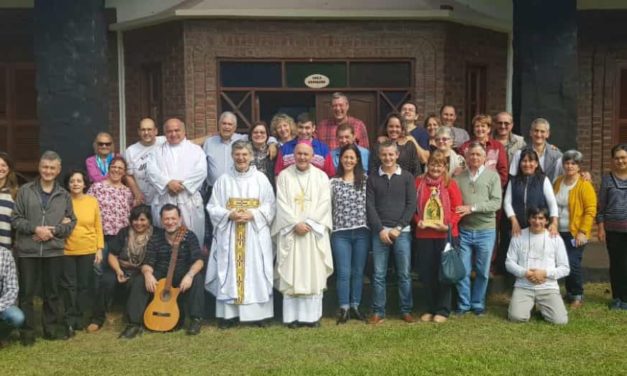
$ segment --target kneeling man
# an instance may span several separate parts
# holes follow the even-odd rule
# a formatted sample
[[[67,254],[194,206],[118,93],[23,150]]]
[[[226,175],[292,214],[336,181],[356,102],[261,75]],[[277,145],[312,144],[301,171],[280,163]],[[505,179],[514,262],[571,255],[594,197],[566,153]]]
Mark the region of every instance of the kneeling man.
[[[283,321],[291,328],[302,326],[318,327],[322,311],[322,300],[327,278],[333,271],[333,265],[329,234],[332,226],[330,190],[329,179],[323,171],[312,166],[311,162],[314,152],[310,142],[301,139],[294,149],[295,164],[288,167],[279,174],[277,181],[277,216],[272,228],[272,234],[276,236],[277,252],[276,268],[278,277],[277,288],[284,295],[283,306]]]
[[[172,252],[172,248],[179,231],[184,232],[179,244],[178,255],[173,273],[172,286],[180,288],[177,304],[181,313],[178,328],[185,321],[185,313],[188,313],[191,319],[187,332],[191,336],[199,333],[204,306],[203,276],[200,272],[204,265],[198,239],[192,231],[182,226],[181,214],[178,207],[172,204],[165,204],[160,211],[161,223],[164,231],[155,232],[148,242],[144,262],[141,268],[140,280],[134,283],[131,289],[127,305],[127,312],[129,324],[119,337],[131,339],[141,332],[144,312],[149,299],[154,292],[160,279],[167,277]]]
[[[213,187],[213,193],[207,207],[213,227],[213,238],[206,276],[205,288],[216,297],[216,316],[219,320],[219,328],[227,328],[235,324],[237,318],[243,322],[255,321],[260,326],[265,325],[263,320],[273,317],[273,254],[270,227],[275,214],[275,201],[273,189],[266,176],[251,165],[253,155],[252,144],[241,140],[233,143],[230,151],[235,165],[226,173],[219,177]]]
[[[515,285],[508,312],[509,320],[517,322],[527,322],[530,317],[530,313],[535,304],[538,308],[546,321],[556,324],[566,324],[568,320],[567,312],[560,294],[558,280],[568,275],[570,271],[566,249],[561,237],[551,237],[546,228],[549,217],[547,209],[530,208],[528,212],[529,228],[522,230],[521,235],[512,238],[507,254],[506,269],[517,278]]]

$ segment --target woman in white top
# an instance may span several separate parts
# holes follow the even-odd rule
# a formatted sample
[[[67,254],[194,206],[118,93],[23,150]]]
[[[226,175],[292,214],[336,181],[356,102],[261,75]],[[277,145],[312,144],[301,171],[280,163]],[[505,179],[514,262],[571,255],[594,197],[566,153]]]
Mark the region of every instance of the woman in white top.
[[[556,179],[554,186],[559,213],[558,229],[566,247],[570,266],[570,273],[565,280],[567,294],[566,298],[572,309],[579,308],[583,302],[583,284],[581,262],[584,248],[588,241],[596,213],[597,200],[594,188],[589,181],[581,177],[581,164],[584,156],[579,151],[569,150],[563,154],[562,159],[564,174]]]

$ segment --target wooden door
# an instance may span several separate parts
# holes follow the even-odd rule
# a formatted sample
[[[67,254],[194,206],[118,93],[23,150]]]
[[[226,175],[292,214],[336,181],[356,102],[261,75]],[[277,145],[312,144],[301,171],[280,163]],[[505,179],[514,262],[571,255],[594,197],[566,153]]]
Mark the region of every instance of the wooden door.
[[[370,145],[374,145],[378,129],[376,92],[370,92],[368,93],[346,93],[349,99],[350,105],[348,113],[350,116],[358,118],[364,122],[368,130]],[[331,93],[321,93],[316,95],[316,117],[317,121],[332,117],[331,104]]]
[[[26,172],[36,172],[39,155],[39,124],[37,116],[36,70],[34,64],[27,63],[0,64],[0,150],[5,150],[14,159],[17,171]]]

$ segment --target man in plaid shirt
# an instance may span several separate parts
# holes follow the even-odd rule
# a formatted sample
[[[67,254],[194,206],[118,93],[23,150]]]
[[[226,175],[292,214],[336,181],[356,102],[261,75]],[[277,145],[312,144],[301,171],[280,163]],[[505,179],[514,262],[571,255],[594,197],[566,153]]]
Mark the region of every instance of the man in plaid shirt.
[[[368,131],[364,123],[360,120],[354,117],[348,116],[349,102],[347,96],[340,92],[332,93],[332,101],[331,103],[333,118],[320,121],[317,126],[316,138],[328,145],[331,150],[338,148],[336,136],[336,131],[339,125],[348,124],[353,127],[355,136],[355,143],[364,148],[369,149]]]
[[[18,282],[15,263],[12,255],[10,251],[4,247],[0,246],[0,342],[7,338],[12,330],[21,326],[24,321],[24,314],[15,304],[18,294]]]

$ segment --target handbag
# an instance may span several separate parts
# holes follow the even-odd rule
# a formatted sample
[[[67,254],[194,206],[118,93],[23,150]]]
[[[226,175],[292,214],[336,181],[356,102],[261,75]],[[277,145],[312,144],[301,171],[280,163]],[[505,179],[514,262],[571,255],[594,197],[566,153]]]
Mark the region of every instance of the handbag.
[[[440,282],[446,284],[455,284],[461,280],[466,276],[466,269],[463,262],[461,252],[458,247],[454,244],[452,234],[451,228],[449,225],[447,242],[441,255],[440,278]]]

